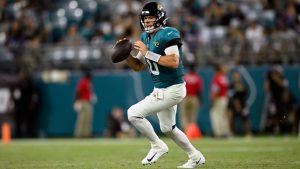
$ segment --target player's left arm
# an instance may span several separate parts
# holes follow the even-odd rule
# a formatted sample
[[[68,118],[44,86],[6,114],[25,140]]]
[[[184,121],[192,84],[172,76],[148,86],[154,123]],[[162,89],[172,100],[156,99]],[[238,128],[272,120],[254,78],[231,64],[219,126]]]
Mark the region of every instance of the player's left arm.
[[[179,50],[177,45],[174,45],[169,47],[164,50],[166,55],[162,57],[161,56],[158,62],[159,65],[165,66],[171,68],[178,68],[179,62]]]

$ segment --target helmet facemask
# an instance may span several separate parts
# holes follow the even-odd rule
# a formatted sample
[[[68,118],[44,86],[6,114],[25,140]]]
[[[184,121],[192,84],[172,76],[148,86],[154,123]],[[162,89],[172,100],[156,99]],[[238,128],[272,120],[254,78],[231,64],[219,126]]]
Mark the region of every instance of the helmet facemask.
[[[157,22],[157,18],[155,21],[151,21],[149,22],[154,22],[152,26],[150,27],[145,25],[144,18],[147,16],[143,16],[145,17],[141,18],[141,24],[143,28],[144,31],[149,34],[154,32],[156,30],[160,28],[162,26],[157,27],[155,26]]]

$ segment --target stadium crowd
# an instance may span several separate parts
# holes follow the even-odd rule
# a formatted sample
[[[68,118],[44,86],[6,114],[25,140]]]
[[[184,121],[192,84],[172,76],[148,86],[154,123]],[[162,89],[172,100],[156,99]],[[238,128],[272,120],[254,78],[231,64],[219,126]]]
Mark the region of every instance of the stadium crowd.
[[[300,2],[296,0],[279,1],[275,0],[244,0],[240,1],[208,0],[175,0],[170,3],[166,1],[160,1],[168,13],[168,24],[175,27],[182,33],[186,45],[186,61],[196,58],[198,65],[210,64],[216,60],[225,60],[237,64],[249,64],[254,65],[258,64],[279,63],[289,64],[294,63],[299,63],[299,59],[295,53],[299,53],[299,42],[300,24],[299,20],[300,8]],[[140,32],[138,15],[142,5],[146,1],[128,0],[63,0],[1,0],[0,5],[0,39],[1,53],[13,59],[15,64],[19,64],[25,62],[37,70],[42,61],[49,59],[43,54],[45,46],[86,46],[93,45],[106,48],[117,40],[124,37],[137,40]],[[26,53],[33,57],[25,57]]]

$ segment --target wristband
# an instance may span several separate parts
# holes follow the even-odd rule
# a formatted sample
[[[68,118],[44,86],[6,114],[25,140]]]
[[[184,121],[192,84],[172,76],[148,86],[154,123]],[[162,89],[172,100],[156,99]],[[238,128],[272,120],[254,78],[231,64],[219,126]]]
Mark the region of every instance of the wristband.
[[[155,62],[158,62],[161,56],[161,55],[158,54],[150,51],[147,51],[146,56],[145,54],[145,58],[146,58]]]

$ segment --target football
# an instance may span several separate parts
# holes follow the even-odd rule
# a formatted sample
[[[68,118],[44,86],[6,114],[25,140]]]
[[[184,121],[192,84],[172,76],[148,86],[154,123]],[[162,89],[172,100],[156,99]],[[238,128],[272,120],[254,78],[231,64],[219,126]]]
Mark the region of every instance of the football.
[[[113,63],[117,63],[122,61],[126,59],[129,55],[132,49],[132,44],[131,40],[125,39],[123,40],[122,40],[115,44],[115,46],[113,48],[112,52],[111,59]]]

